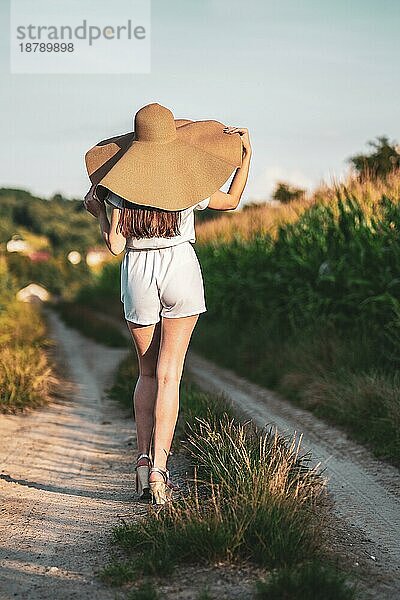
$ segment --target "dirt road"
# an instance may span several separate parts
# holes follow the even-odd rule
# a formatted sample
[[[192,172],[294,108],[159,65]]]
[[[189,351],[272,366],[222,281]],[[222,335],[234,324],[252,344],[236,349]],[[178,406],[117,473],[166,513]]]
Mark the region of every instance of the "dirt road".
[[[303,434],[303,449],[311,451],[315,462],[321,462],[329,479],[328,487],[335,501],[335,511],[353,530],[360,556],[374,563],[373,570],[377,575],[373,597],[390,600],[400,597],[400,475],[398,470],[373,458],[367,450],[348,439],[345,434],[327,425],[309,413],[294,406],[270,391],[239,377],[230,371],[217,366],[192,352],[188,353],[187,370],[196,383],[206,391],[224,394],[245,415],[261,426],[268,424],[275,425],[281,433],[292,435],[294,431]],[[382,585],[377,581],[382,573]]]
[[[135,501],[133,482],[134,427],[130,415],[108,399],[104,389],[112,382],[115,368],[127,351],[106,348],[87,339],[67,327],[50,310],[49,319],[52,335],[57,342],[57,358],[62,370],[62,395],[45,408],[26,415],[0,416],[0,599],[58,600],[73,598],[115,599],[115,591],[102,585],[95,573],[110,561],[110,536],[113,526],[125,519],[137,518],[147,510],[147,505]],[[346,524],[336,535],[346,541],[349,558],[353,564],[371,564],[369,598],[391,600],[400,596],[399,558],[400,548],[399,472],[373,459],[366,450],[349,441],[346,436],[265,390],[189,352],[185,369],[204,390],[226,394],[242,412],[259,424],[274,423],[283,433],[304,432],[304,449],[311,449],[314,457],[326,465],[337,512]],[[223,568],[205,569],[189,568],[158,586],[163,598],[195,598],[209,583],[219,598],[250,598],[255,573]]]
[[[49,313],[54,335],[60,343],[57,349],[65,374],[64,388],[65,396],[44,409],[25,416],[0,416],[1,462],[0,488],[1,500],[0,525],[0,598],[54,600],[60,598],[115,598],[115,593],[102,585],[93,573],[105,564],[111,529],[120,520],[120,516],[129,516],[139,505],[132,506],[132,466],[128,443],[132,443],[133,427],[130,419],[109,402],[103,402],[104,386],[108,384],[114,369],[126,351],[107,348],[89,341],[64,326],[55,315]]]
[[[141,503],[134,494],[133,459],[136,449],[134,426],[130,414],[108,399],[105,390],[112,381],[116,367],[127,351],[107,348],[91,341],[64,325],[55,313],[48,311],[51,337],[56,341],[57,358],[62,374],[62,395],[45,408],[24,415],[0,416],[0,600],[48,600],[93,599],[100,600],[122,598],[125,594],[102,584],[97,573],[112,560],[113,548],[111,544],[112,529],[123,519],[129,521],[142,516],[149,508],[147,503]],[[213,567],[188,567],[165,579],[156,580],[155,584],[163,600],[194,600],[207,587],[220,600],[248,600],[253,597],[254,580],[259,576],[257,569],[250,567],[242,568],[217,565]],[[183,456],[173,455],[169,464],[174,480],[183,485],[187,464]]]

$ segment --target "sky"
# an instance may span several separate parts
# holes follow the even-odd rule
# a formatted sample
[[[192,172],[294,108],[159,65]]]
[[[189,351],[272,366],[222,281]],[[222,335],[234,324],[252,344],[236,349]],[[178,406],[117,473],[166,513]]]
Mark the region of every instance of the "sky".
[[[277,181],[285,181],[311,190],[322,181],[343,176],[348,168],[347,157],[367,149],[366,142],[382,134],[400,142],[400,2],[396,0],[157,0],[151,1],[151,68],[148,74],[11,74],[9,63],[9,36],[10,0],[0,0],[0,186],[26,189],[46,198],[58,192],[67,197],[83,197],[89,186],[84,164],[84,153],[101,139],[132,130],[134,113],[142,106],[151,102],[158,102],[170,108],[176,118],[216,119],[228,125],[248,127],[253,147],[252,164],[243,202],[268,199]],[[111,8],[127,0],[106,1]]]

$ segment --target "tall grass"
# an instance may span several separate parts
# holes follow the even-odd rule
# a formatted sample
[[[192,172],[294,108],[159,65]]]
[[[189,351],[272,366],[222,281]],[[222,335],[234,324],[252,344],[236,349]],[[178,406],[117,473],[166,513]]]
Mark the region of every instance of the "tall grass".
[[[265,385],[276,387],[303,404],[345,427],[364,442],[370,443],[376,453],[397,462],[400,458],[400,440],[398,424],[400,389],[396,373],[400,359],[400,247],[399,241],[400,213],[399,198],[400,176],[392,175],[386,184],[351,181],[341,188],[320,190],[306,207],[305,200],[299,204],[303,212],[296,219],[277,226],[274,232],[262,234],[262,215],[271,209],[259,208],[260,221],[249,233],[246,212],[236,214],[230,238],[223,229],[221,238],[203,236],[197,249],[205,278],[208,312],[193,337],[194,344],[212,358]],[[281,212],[286,217],[288,208],[284,207]]]
[[[46,354],[37,348],[28,346],[6,347],[0,348],[0,411],[5,412],[15,412],[28,407],[33,408],[41,405],[48,400],[52,369],[48,362]]]
[[[199,251],[205,274],[211,317],[240,321],[248,323],[258,322],[262,327],[271,328],[271,323],[288,331],[294,331],[314,324],[317,319],[343,329],[351,327],[361,336],[366,333],[378,339],[385,358],[398,360],[400,345],[400,280],[397,276],[400,268],[400,246],[397,241],[400,222],[400,206],[385,196],[378,205],[382,216],[367,218],[356,198],[339,196],[337,200],[337,217],[332,207],[317,204],[304,213],[297,222],[280,227],[276,240],[258,234],[246,241],[236,240],[228,244],[212,244],[200,246]]]
[[[303,200],[298,200],[285,205],[267,206],[253,206],[241,212],[229,212],[222,214],[219,218],[207,220],[203,222],[197,227],[196,234],[197,239],[200,244],[204,244],[209,242],[218,244],[230,242],[235,239],[242,240],[248,239],[256,235],[275,235],[276,232],[280,225],[297,221],[300,215],[313,204],[313,199],[307,199]]]
[[[0,257],[0,412],[11,413],[39,406],[48,401],[55,378],[52,365],[46,350],[50,343],[46,336],[46,328],[45,323],[37,307],[24,303],[20,303],[15,298],[16,288],[15,283],[7,268],[5,257]]]
[[[310,195],[303,199],[284,204],[272,205],[267,202],[241,211],[223,213],[220,218],[198,222],[196,229],[196,237],[200,244],[222,244],[233,241],[234,239],[247,240],[259,235],[268,235],[275,238],[280,226],[296,222],[303,213],[316,204],[329,205],[335,210],[337,195],[347,195],[357,198],[365,214],[369,216],[379,211],[379,203],[383,195],[396,199],[400,198],[400,174],[395,171],[388,175],[385,181],[365,177],[362,182],[357,178],[350,176],[342,182],[333,182],[332,185],[322,184]]]

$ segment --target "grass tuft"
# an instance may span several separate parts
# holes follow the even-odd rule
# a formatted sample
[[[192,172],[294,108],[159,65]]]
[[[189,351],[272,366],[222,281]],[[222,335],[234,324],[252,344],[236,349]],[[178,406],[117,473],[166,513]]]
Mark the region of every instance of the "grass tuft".
[[[132,581],[135,576],[135,571],[131,564],[129,563],[113,562],[108,565],[101,571],[100,576],[103,582],[111,586],[120,586],[128,581]]]
[[[283,569],[272,574],[267,581],[261,581],[257,583],[257,591],[256,596],[257,600],[353,600],[355,597],[355,589],[347,584],[344,576],[333,567],[329,565],[324,565],[320,562],[314,561],[292,567]]]
[[[0,411],[8,413],[13,413],[26,408],[34,408],[43,405],[49,398],[50,386],[55,379],[52,375],[53,369],[45,352],[40,347],[21,346],[17,347],[0,347]]]
[[[169,575],[176,566],[184,564],[212,564],[217,561],[239,562],[245,560],[270,568],[281,567],[297,563],[300,557],[313,558],[318,555],[320,520],[316,515],[318,501],[324,490],[324,481],[316,469],[309,469],[309,456],[300,456],[298,441],[285,439],[271,430],[260,430],[250,423],[241,423],[222,410],[222,398],[216,400],[222,414],[209,420],[195,416],[193,411],[180,413],[186,424],[186,440],[184,445],[195,465],[194,477],[188,482],[188,491],[158,512],[150,506],[144,518],[119,527],[114,531],[114,539],[127,553],[131,570],[126,571],[126,583],[141,575]],[[182,389],[183,406],[201,407],[199,412],[210,414],[210,404],[214,405],[213,397],[196,390],[192,384]]]
[[[127,597],[127,600],[158,600],[160,597],[154,585],[150,582],[144,582],[141,586],[135,589],[131,590]]]

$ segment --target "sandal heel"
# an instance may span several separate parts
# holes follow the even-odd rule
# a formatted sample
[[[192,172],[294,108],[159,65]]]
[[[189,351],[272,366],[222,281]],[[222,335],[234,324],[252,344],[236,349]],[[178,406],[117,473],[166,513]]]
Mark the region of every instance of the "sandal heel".
[[[165,483],[161,481],[151,482],[149,483],[151,495],[152,496],[153,504],[161,505],[165,504],[171,500],[172,494],[172,490]]]
[[[140,496],[149,494],[149,466],[138,466],[136,470],[136,491]]]

